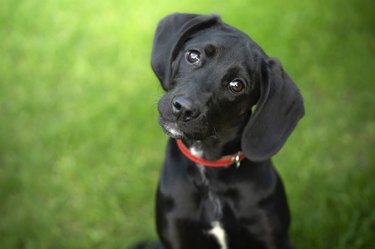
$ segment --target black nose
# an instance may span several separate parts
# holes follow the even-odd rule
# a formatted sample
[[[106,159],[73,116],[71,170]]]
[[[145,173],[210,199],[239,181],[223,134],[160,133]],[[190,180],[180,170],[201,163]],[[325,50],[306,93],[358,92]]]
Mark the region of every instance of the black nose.
[[[179,120],[188,121],[192,119],[197,116],[199,114],[196,108],[194,108],[192,101],[185,97],[181,96],[178,96],[173,99],[172,104],[172,109],[173,113]]]

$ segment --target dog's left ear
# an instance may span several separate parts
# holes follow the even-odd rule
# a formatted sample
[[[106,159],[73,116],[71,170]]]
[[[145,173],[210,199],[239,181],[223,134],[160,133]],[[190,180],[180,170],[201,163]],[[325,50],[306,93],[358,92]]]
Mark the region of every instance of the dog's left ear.
[[[155,33],[152,51],[151,62],[152,67],[164,90],[168,90],[170,84],[171,65],[181,47],[191,35],[201,30],[209,27],[219,22],[220,21],[220,17],[216,15],[206,15],[188,14],[176,13],[164,17],[159,23]]]
[[[303,99],[297,87],[287,74],[283,69],[281,63],[277,60],[273,58],[268,58],[262,61],[262,73],[260,85],[260,97],[256,105],[255,111],[245,127],[242,137],[242,148],[246,157],[253,161],[262,161],[270,158],[279,151],[296,125],[299,120],[304,114],[304,110]]]

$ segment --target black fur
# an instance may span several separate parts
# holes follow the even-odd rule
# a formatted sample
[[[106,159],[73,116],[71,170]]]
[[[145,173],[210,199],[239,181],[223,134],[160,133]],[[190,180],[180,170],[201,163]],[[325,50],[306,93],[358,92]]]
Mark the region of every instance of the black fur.
[[[218,239],[209,233],[215,223],[219,223],[225,232],[225,242],[228,249],[271,248],[291,248],[288,233],[290,218],[287,202],[282,182],[269,159],[279,151],[304,113],[303,100],[296,86],[282,67],[280,61],[268,57],[262,49],[244,33],[224,23],[215,15],[173,14],[161,20],[156,31],[152,53],[152,67],[166,93],[159,101],[160,124],[171,137],[168,143],[164,165],[162,170],[157,193],[157,230],[164,249],[221,249]],[[175,138],[183,139],[184,143],[201,151],[206,160],[216,160],[222,156],[242,150],[246,157],[238,168],[234,166],[226,168],[205,168],[190,161],[177,148]]]

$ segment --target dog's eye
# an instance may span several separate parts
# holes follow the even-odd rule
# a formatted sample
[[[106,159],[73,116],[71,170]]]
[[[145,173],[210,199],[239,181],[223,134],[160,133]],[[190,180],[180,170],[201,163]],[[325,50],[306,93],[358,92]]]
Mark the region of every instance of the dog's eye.
[[[190,50],[186,53],[185,57],[188,62],[192,64],[197,64],[200,60],[200,52],[199,52],[196,50]]]
[[[245,87],[244,83],[239,79],[235,79],[233,80],[229,83],[228,87],[232,92],[237,93],[241,92]]]

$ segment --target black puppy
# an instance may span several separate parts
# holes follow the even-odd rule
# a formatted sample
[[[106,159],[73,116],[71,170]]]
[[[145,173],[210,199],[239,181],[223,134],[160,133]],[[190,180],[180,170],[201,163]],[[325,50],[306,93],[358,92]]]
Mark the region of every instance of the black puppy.
[[[171,249],[232,249],[291,248],[288,233],[290,216],[283,185],[271,162],[270,158],[278,152],[304,113],[303,100],[296,86],[282,67],[279,61],[268,57],[262,49],[244,33],[224,23],[215,15],[173,14],[161,20],[156,31],[152,53],[152,67],[166,93],[159,101],[160,125],[170,137],[157,193],[157,228],[161,243],[160,248]]]

